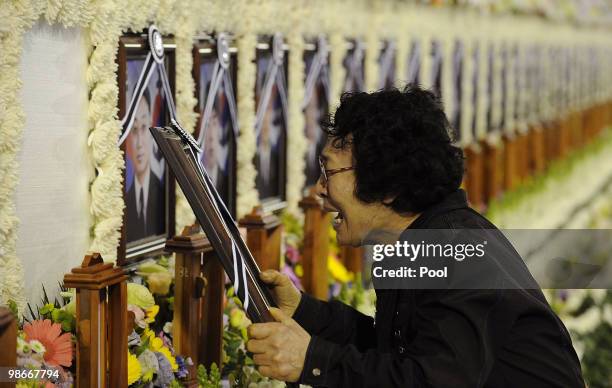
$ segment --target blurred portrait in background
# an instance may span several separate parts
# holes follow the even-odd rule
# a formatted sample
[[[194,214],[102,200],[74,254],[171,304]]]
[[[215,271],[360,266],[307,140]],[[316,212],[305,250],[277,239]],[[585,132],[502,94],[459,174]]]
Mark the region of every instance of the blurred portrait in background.
[[[283,200],[284,194],[286,155],[286,93],[284,88],[286,74],[282,67],[271,63],[273,59],[269,51],[260,55],[257,61],[258,75],[257,73],[256,92],[257,115],[256,122],[256,143],[257,151],[253,161],[257,171],[256,182],[256,187],[259,193],[260,200],[278,199]]]
[[[128,243],[147,238],[165,234],[166,228],[166,189],[165,162],[149,130],[150,126],[164,126],[166,119],[166,111],[164,97],[159,75],[156,71],[137,104],[133,123],[125,140],[126,181],[125,187],[126,211],[126,239]],[[128,74],[127,83],[128,97],[125,101],[130,101],[133,90],[143,64],[141,60],[128,61]]]

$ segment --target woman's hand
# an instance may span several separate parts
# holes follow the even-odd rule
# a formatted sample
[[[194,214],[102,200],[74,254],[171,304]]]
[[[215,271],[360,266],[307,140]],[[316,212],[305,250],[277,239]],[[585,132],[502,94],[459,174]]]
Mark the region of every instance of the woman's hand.
[[[271,288],[277,304],[281,311],[288,317],[292,317],[300,302],[301,298],[301,294],[291,281],[288,276],[274,270],[268,270],[261,272],[260,277],[264,283],[265,283]]]

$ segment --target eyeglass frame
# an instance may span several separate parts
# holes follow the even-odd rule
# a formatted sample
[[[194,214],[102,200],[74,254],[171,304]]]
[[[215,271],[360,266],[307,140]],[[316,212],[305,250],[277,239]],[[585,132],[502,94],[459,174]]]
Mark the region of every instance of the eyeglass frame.
[[[324,178],[322,182],[324,186],[326,185],[330,177],[336,174],[352,170],[356,167],[353,166],[334,169],[326,169],[322,159],[323,158],[319,157],[318,160],[320,168],[320,174],[321,172],[320,178]]]

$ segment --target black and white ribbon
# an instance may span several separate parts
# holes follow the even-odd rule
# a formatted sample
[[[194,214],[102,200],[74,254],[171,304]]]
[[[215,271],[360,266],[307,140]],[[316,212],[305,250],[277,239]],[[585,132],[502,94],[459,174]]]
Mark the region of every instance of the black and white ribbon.
[[[149,51],[145,59],[145,63],[140,74],[125,114],[121,121],[122,128],[122,132],[118,142],[119,145],[123,144],[131,129],[135,118],[135,114],[138,104],[144,93],[144,90],[148,87],[151,77],[155,70],[159,70],[161,82],[164,91],[166,104],[170,115],[170,118],[176,120],[176,109],[168,77],[163,60],[164,60],[164,49],[161,34],[155,25],[151,25],[148,30],[148,35]]]
[[[345,83],[343,89],[344,92],[355,91],[364,91],[364,81],[363,72],[364,48],[363,43],[359,40],[355,40],[353,50],[348,59],[347,64],[347,75],[345,79]],[[355,89],[351,91],[351,87],[354,83]]]
[[[229,67],[230,63],[229,40],[226,34],[220,33],[217,38],[217,59],[214,64],[211,78],[211,82],[204,107],[201,113],[202,117],[198,138],[198,142],[204,149],[204,143],[205,135],[217,95],[218,89],[222,86],[226,96],[232,123],[232,127],[234,131],[234,137],[237,138],[239,130],[238,124],[236,102],[234,94],[233,85]]]
[[[265,74],[264,82],[262,90],[262,95],[258,104],[255,125],[256,136],[259,137],[266,111],[267,104],[270,103],[270,99],[273,87],[276,84],[281,101],[283,118],[285,123],[287,122],[286,117],[288,108],[287,93],[284,76],[284,59],[283,36],[278,33],[273,36],[272,59],[268,64]]]
[[[387,80],[391,79],[391,84],[396,76],[392,74],[394,70],[396,49],[394,41],[387,41],[384,50],[381,54],[380,59],[380,68],[379,81],[378,88],[381,89],[387,87]]]
[[[319,78],[325,90],[325,95],[329,101],[328,64],[328,59],[329,51],[326,39],[323,37],[318,37],[317,50],[306,78],[305,87],[305,94],[301,109],[305,109],[311,99],[316,87]]]

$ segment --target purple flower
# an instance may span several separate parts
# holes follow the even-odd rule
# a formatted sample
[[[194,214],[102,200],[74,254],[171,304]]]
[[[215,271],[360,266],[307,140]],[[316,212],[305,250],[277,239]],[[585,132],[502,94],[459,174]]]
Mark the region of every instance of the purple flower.
[[[296,247],[288,244],[285,248],[286,248],[285,256],[288,262],[292,264],[297,264],[300,260],[301,259],[299,251]]]
[[[295,273],[292,267],[288,265],[286,265],[281,269],[281,273],[286,274],[297,288],[303,291],[303,287],[300,280]]]

